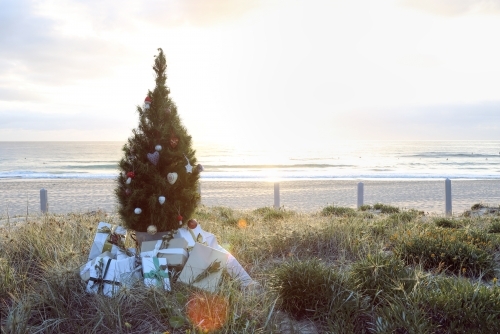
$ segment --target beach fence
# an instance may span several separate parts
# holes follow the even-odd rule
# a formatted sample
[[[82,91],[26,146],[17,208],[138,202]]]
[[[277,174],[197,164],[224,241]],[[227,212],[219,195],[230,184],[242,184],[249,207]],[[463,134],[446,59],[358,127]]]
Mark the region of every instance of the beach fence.
[[[448,177],[445,180],[445,212],[446,216],[452,216],[452,200],[451,181]],[[360,181],[357,185],[357,209],[361,208],[364,204],[364,183]],[[279,181],[274,184],[274,208],[279,210],[280,206],[280,190]]]
[[[448,217],[452,215],[452,199],[451,180],[448,178],[446,178],[445,183],[445,213]],[[48,193],[46,189],[42,188],[40,191],[40,207],[42,213],[47,213],[49,208],[48,197]],[[358,209],[364,205],[364,183],[360,181],[357,185],[357,207]],[[279,182],[274,182],[274,208],[279,210],[280,206],[280,186]],[[199,184],[197,191],[201,196],[201,188]]]

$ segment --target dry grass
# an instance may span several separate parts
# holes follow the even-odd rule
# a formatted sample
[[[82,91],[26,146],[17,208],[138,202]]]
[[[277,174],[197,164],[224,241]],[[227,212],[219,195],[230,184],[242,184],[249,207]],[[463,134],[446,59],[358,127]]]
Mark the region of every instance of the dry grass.
[[[452,292],[455,288],[464,295],[479,288],[486,301],[500,289],[491,285],[498,276],[498,268],[489,269],[489,282],[476,277],[467,279],[456,276],[443,276],[446,271],[418,262],[407,265],[403,272],[391,251],[400,245],[393,236],[415,235],[436,227],[434,221],[414,212],[398,212],[390,214],[376,214],[357,212],[342,215],[306,214],[263,208],[253,211],[238,211],[220,207],[199,207],[195,216],[205,230],[215,233],[220,244],[231,252],[262,287],[264,293],[252,294],[239,288],[237,283],[225,275],[220,291],[213,295],[173,282],[171,293],[146,288],[140,284],[123,290],[114,298],[85,294],[85,285],[78,276],[78,267],[85,263],[99,221],[119,223],[118,218],[104,213],[56,215],[29,217],[27,222],[0,226],[0,312],[2,333],[196,333],[206,331],[221,333],[270,333],[291,332],[283,330],[283,316],[279,309],[287,299],[275,278],[303,273],[283,270],[283,264],[297,263],[307,269],[321,262],[323,270],[332,270],[330,277],[337,277],[335,304],[322,304],[322,314],[316,313],[314,319],[318,332],[342,332],[341,327],[360,333],[448,332],[438,323],[448,323],[447,313],[437,313],[438,306],[445,302],[432,293],[432,287],[453,285],[440,283],[444,279],[457,282],[446,296],[451,299],[457,298]],[[467,219],[456,230],[466,234],[491,228],[490,218]],[[488,305],[490,318],[471,321],[463,326],[500,321],[500,305]],[[492,234],[488,251],[492,258],[497,258],[500,245],[499,236]],[[315,286],[307,286],[307,280],[296,277],[295,282],[303,282],[308,298],[314,295]],[[350,319],[354,313],[360,321],[354,325]],[[412,314],[414,319],[403,319],[405,314]],[[475,313],[466,314],[462,317],[476,317]],[[464,327],[476,333],[478,328]],[[393,275],[395,269],[404,274]]]

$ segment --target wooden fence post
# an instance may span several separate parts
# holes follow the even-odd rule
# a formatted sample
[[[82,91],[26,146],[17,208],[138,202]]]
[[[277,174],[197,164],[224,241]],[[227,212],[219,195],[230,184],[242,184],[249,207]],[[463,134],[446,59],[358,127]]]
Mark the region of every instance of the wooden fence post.
[[[364,199],[364,186],[363,182],[359,182],[357,186],[357,206],[358,210],[362,205],[363,207]]]
[[[279,209],[280,207],[280,193],[279,184],[280,183],[276,182],[274,184],[274,207],[275,209]]]
[[[47,213],[48,211],[48,197],[47,190],[43,188],[40,191],[40,205],[42,213]]]
[[[448,178],[446,178],[445,183],[445,212],[446,216],[452,216],[452,199],[451,184],[451,180]]]

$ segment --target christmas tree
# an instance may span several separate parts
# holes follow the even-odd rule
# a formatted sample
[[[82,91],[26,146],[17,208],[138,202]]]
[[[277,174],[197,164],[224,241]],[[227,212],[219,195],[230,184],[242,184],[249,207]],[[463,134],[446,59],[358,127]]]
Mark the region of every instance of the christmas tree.
[[[202,169],[201,165],[196,165],[195,152],[192,147],[192,139],[188,134],[179,117],[175,103],[169,97],[170,92],[166,84],[166,61],[162,49],[158,49],[159,53],[155,58],[153,69],[156,75],[156,86],[153,92],[149,91],[142,107],[138,105],[139,124],[123,148],[124,156],[119,163],[121,173],[118,177],[115,192],[119,205],[119,213],[124,222],[125,227],[141,232],[154,230],[163,231],[175,230],[188,221],[195,209],[200,197],[198,191],[199,173]]]

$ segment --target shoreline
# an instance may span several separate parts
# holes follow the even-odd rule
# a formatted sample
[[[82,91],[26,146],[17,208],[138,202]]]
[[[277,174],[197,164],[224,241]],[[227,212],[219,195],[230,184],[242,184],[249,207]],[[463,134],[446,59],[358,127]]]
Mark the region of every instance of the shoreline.
[[[317,212],[328,205],[344,206],[357,208],[357,182],[364,182],[364,204],[382,203],[399,207],[403,209],[413,209],[436,214],[444,214],[444,179],[438,180],[404,179],[405,180],[369,179],[348,180],[331,179],[327,180],[280,180],[280,204],[284,209],[307,213]],[[42,188],[48,190],[49,212],[56,213],[74,213],[101,210],[111,213],[116,212],[116,203],[114,193],[115,179],[0,179],[0,217],[12,216],[38,213],[40,209],[39,195]],[[221,181],[200,179],[202,204],[206,206],[222,206],[242,210],[251,210],[256,208],[274,206],[274,180],[256,181],[247,180],[243,181],[229,180]],[[500,179],[452,179],[452,200],[454,215],[469,209],[475,202],[493,206],[500,206]]]

